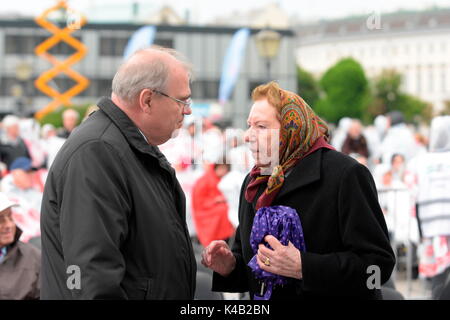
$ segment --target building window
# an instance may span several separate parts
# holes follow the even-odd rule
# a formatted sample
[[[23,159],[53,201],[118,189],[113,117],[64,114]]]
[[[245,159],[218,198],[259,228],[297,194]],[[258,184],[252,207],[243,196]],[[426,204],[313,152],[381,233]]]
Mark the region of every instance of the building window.
[[[11,96],[12,94],[12,89],[16,82],[14,78],[12,77],[2,77],[0,81],[0,95],[3,96]]]
[[[429,75],[428,73],[429,81],[429,91],[432,92],[433,92],[434,88],[434,77],[433,68],[430,66],[428,71]]]
[[[100,56],[123,56],[126,47],[130,38],[128,37],[100,37]],[[173,39],[163,38],[155,38],[153,44],[156,45],[168,48],[173,48]]]
[[[402,76],[402,87],[404,91],[408,91],[409,79],[408,75],[408,71],[407,67],[404,71],[403,75]]]
[[[253,90],[258,86],[262,84],[268,83],[267,82],[267,80],[259,80],[257,81],[250,81],[249,84],[249,97],[251,97]]]
[[[5,35],[5,54],[34,54],[35,48],[44,41],[51,36],[24,35]],[[53,55],[69,55],[75,52],[74,48],[63,41],[56,44],[47,51]],[[77,36],[72,36],[80,41],[81,41],[81,37]]]
[[[129,37],[101,37],[100,40],[100,44],[99,48],[100,52],[100,56],[122,56],[124,53],[125,48],[128,42]]]
[[[112,83],[111,79],[97,79],[97,97],[106,96],[110,96],[112,92]]]
[[[421,87],[421,71],[420,67],[418,68],[417,69],[416,78],[417,84],[416,89],[417,87],[417,93],[420,94],[422,88]]]
[[[173,43],[173,39],[163,38],[155,38],[154,43],[152,44],[167,48],[174,48]]]
[[[447,85],[446,72],[445,72],[446,67],[447,66],[443,65],[441,71],[441,85],[442,93],[446,93],[447,91]]]
[[[192,92],[192,99],[198,99],[202,100],[207,99],[214,99],[214,100],[218,99],[219,88],[219,84],[220,84],[219,80],[194,80],[191,86]]]
[[[43,96],[44,94],[34,86],[34,80],[36,79],[32,79],[25,81],[21,81],[15,78],[16,77],[7,76],[0,78],[0,96],[7,96],[9,97],[13,95],[13,91],[15,86],[20,86],[21,88],[22,96],[27,97]]]
[[[83,91],[79,94],[79,96],[86,97],[93,97],[98,98],[104,96],[110,96],[112,91],[111,86],[112,80],[110,79],[99,79],[93,78],[95,79],[90,79],[90,82],[88,87]]]

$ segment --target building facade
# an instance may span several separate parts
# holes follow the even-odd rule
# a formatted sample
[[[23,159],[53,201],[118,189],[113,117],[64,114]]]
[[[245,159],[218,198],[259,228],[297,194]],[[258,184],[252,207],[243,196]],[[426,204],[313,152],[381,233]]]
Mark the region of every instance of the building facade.
[[[0,112],[12,112],[18,108],[39,110],[51,101],[34,87],[34,80],[44,71],[52,67],[48,62],[34,54],[34,47],[50,36],[48,31],[42,29],[32,20],[12,20],[2,19],[0,23]],[[237,28],[229,27],[207,27],[158,25],[154,44],[171,47],[181,52],[193,63],[195,78],[191,84],[192,98],[195,104],[217,104],[219,86],[223,60],[231,39]],[[137,24],[89,23],[71,34],[86,45],[88,49],[87,55],[72,68],[90,80],[90,86],[71,101],[75,104],[95,103],[99,97],[110,94],[113,75],[123,60],[124,49],[131,35],[142,26]],[[259,56],[253,36],[260,30],[251,29],[251,34],[235,87],[229,103],[223,106],[223,116],[232,120],[235,126],[244,127],[251,103],[250,94],[254,87],[268,80],[266,64],[265,60]],[[280,85],[290,90],[296,91],[295,50],[295,36],[291,30],[279,30],[282,36],[279,53],[271,62],[271,78],[278,81]],[[68,89],[75,83],[64,75],[56,78],[48,84],[61,92]],[[62,60],[74,51],[68,44],[60,43],[51,49],[49,52]]]
[[[441,110],[450,98],[450,9],[437,9],[420,12],[401,12],[385,15],[376,13],[367,16],[331,21],[324,21],[311,25],[299,26],[295,28],[298,39],[296,54],[297,62],[300,66],[318,76],[322,75],[325,71],[339,60],[346,57],[352,57],[361,63],[368,77],[377,77],[384,69],[394,69],[402,75],[403,81],[403,88],[406,92],[417,96],[433,105],[435,111]]]

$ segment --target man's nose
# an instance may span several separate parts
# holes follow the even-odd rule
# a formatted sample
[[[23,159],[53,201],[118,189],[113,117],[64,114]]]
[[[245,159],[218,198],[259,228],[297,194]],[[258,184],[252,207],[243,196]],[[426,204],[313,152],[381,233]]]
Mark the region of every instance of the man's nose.
[[[184,106],[183,109],[183,115],[188,115],[192,114],[192,110],[191,106]]]
[[[15,222],[13,218],[11,217],[10,217],[5,220],[7,221],[5,221],[3,226],[4,226],[6,230],[12,230],[14,227],[15,226]]]
[[[248,128],[244,133],[244,141],[245,143],[249,143],[250,141],[250,130],[252,129]]]

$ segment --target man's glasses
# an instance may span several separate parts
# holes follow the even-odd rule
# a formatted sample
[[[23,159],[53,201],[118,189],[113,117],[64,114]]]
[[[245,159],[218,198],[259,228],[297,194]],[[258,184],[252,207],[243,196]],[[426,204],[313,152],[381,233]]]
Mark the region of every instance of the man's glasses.
[[[153,91],[174,101],[180,103],[185,107],[190,107],[192,103],[192,99],[190,98],[189,98],[185,100],[181,100],[170,96],[158,90],[153,90]]]

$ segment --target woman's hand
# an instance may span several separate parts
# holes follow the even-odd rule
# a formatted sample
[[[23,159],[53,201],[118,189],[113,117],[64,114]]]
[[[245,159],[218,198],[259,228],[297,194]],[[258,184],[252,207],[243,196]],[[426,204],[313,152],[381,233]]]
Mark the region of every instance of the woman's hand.
[[[236,264],[236,260],[234,256],[226,242],[222,240],[217,240],[212,242],[202,251],[202,258],[201,262],[204,266],[213,270],[221,275],[225,277],[229,275],[234,269]]]
[[[271,273],[293,278],[298,279],[302,279],[302,268],[300,252],[290,241],[287,246],[282,245],[275,237],[268,235],[263,239],[274,249],[272,250],[260,243],[257,255],[257,261],[260,268]]]

